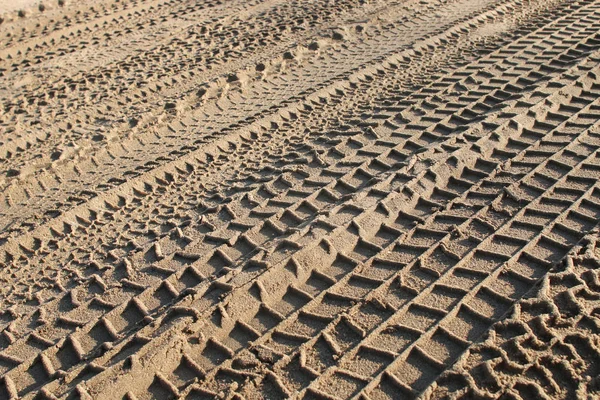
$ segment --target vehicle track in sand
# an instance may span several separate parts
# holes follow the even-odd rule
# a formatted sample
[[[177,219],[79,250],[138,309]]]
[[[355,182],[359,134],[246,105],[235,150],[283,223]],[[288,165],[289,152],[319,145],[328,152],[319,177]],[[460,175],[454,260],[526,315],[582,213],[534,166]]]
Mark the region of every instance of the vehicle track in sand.
[[[600,1],[519,0],[341,1],[107,1],[72,5],[0,24],[0,61],[2,104],[0,140],[0,399],[317,398],[321,399],[593,397],[599,390],[595,355],[599,354],[597,231],[600,214]]]

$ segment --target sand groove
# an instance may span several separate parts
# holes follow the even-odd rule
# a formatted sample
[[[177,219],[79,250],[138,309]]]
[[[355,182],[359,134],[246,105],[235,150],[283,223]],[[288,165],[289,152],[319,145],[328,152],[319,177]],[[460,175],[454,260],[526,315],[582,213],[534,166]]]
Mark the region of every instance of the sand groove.
[[[600,3],[596,1],[439,0],[423,1],[219,1],[106,0],[72,5],[0,24],[0,69],[3,92],[0,139],[0,281],[0,398],[122,399],[271,398],[555,398],[594,397],[597,393],[598,316],[597,233],[600,214]]]

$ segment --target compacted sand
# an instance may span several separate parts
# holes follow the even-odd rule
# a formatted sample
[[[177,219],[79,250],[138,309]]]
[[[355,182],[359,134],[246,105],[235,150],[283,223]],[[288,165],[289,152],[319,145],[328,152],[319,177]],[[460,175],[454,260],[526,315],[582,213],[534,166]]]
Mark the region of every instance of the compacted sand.
[[[304,0],[85,0],[39,10],[35,4],[24,15],[5,7],[0,33],[0,399],[411,399],[585,399],[600,397],[600,80],[600,0]]]

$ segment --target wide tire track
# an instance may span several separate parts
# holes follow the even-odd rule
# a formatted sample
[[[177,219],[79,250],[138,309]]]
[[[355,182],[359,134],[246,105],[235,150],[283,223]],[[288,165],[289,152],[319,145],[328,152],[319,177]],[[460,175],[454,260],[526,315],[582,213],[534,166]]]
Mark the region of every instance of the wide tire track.
[[[0,398],[193,398],[212,397],[283,398],[344,398],[485,397],[541,395],[565,397],[597,390],[573,375],[564,390],[557,382],[565,367],[539,342],[527,353],[547,351],[534,366],[524,367],[513,349],[534,339],[516,335],[509,345],[501,332],[508,325],[541,335],[521,314],[503,323],[509,312],[550,300],[521,301],[542,280],[546,294],[561,278],[547,272],[564,265],[578,273],[567,278],[583,291],[552,294],[556,307],[576,314],[560,322],[573,331],[595,318],[587,301],[594,301],[594,274],[583,271],[594,259],[591,235],[600,217],[600,166],[599,5],[593,1],[565,2],[443,1],[438,15],[427,2],[407,20],[407,3],[380,4],[368,10],[376,21],[350,34],[345,30],[271,61],[273,75],[236,86],[241,74],[229,78],[227,85],[205,86],[201,103],[178,84],[154,92],[156,102],[178,94],[186,105],[158,128],[93,149],[93,156],[66,160],[41,173],[15,179],[4,190],[2,261],[2,313]],[[180,2],[146,3],[137,9],[153,17],[154,4],[168,16],[180,15],[193,32],[192,17],[203,10]],[[580,347],[595,348],[579,334],[551,333],[580,363],[592,365]],[[248,20],[265,18],[275,2],[254,6],[239,2],[249,9]],[[28,140],[19,151],[32,158],[51,138]],[[9,43],[7,52],[38,41],[35,32]],[[355,27],[351,17],[363,11],[357,6],[332,18]],[[584,257],[573,256],[581,243],[589,245]],[[488,351],[500,356],[482,363],[479,357]],[[181,79],[192,67],[181,63]],[[224,56],[224,68],[236,68]],[[78,21],[84,26],[100,16]],[[509,377],[527,370],[525,378]],[[250,23],[249,33],[262,31]]]

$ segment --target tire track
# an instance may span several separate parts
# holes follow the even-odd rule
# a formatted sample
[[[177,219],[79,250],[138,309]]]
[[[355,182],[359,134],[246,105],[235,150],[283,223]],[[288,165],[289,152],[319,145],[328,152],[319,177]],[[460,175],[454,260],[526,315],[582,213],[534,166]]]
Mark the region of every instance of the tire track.
[[[163,149],[164,149],[164,141],[166,138],[173,137],[171,129],[165,128],[163,134],[154,134],[150,135],[149,140],[141,144],[137,140],[130,143],[125,146],[129,158],[134,153],[146,155],[146,161],[149,153],[149,146],[154,146],[160,142]],[[115,148],[113,153],[106,154],[85,164],[80,161],[75,171],[67,172],[67,176],[72,179],[77,179],[77,175],[82,175],[86,170],[97,171],[98,169],[97,165],[100,165],[114,162],[114,157],[118,158],[117,154],[125,152],[122,148]],[[21,188],[17,188],[17,192],[14,193],[10,203],[33,196],[35,192],[31,193],[23,192]],[[116,170],[114,171],[108,168],[106,169],[113,175],[134,175],[138,173],[133,171]],[[49,185],[55,185],[55,178],[49,177],[42,185],[40,181],[40,186],[48,188]],[[197,143],[209,140],[213,140],[216,135],[210,134]],[[194,126],[194,120],[187,119],[184,129],[188,130],[185,126],[189,126],[190,122]],[[160,151],[163,153],[155,153],[153,157],[164,157],[164,150]],[[73,197],[85,199],[88,196],[75,196]],[[134,150],[142,145],[144,150]],[[202,119],[206,119],[206,116],[198,117],[198,120]],[[62,190],[58,193],[66,193],[66,190]],[[259,96],[265,98],[264,93]],[[78,184],[85,184],[83,181]],[[282,80],[282,84],[287,85]],[[43,190],[38,186],[38,190]],[[130,159],[125,161],[131,162]],[[150,163],[149,160],[146,164]],[[47,192],[47,189],[43,191]]]
[[[464,354],[454,368],[443,375],[423,398],[459,398],[467,396],[494,397],[505,394],[522,397],[535,396],[542,398],[560,398],[594,396],[597,391],[594,378],[587,373],[597,367],[597,347],[594,341],[598,333],[595,317],[590,310],[594,307],[597,290],[596,280],[597,268],[591,267],[598,263],[597,234],[590,234],[560,263],[556,264],[552,272],[546,276],[540,288],[536,288],[529,299],[520,301],[505,319],[495,324],[486,335],[487,339]],[[485,351],[492,355],[487,361],[475,360],[476,355]],[[568,355],[568,361],[554,354],[560,349]],[[509,365],[508,371],[502,365]]]
[[[271,285],[265,285],[265,287],[274,287]],[[214,346],[216,346],[216,348],[217,348],[221,347],[218,344]],[[170,346],[165,346],[165,348],[170,348]],[[231,302],[227,303],[230,304],[231,304]],[[205,331],[204,329],[201,330]],[[232,312],[227,312],[230,313]],[[200,316],[199,318],[201,318]]]
[[[305,319],[310,317],[311,314],[313,317],[313,323],[316,323],[315,318],[318,320],[318,316],[320,315],[324,315],[322,313],[318,313],[313,310],[312,311],[308,311],[304,313]],[[337,280],[336,286],[343,287],[348,286],[348,282],[344,282],[339,280]],[[314,370],[311,371],[310,367],[307,366],[305,369],[305,372],[311,374],[315,374]],[[304,341],[307,338],[301,339],[301,336],[297,336],[296,340]],[[294,336],[294,335],[290,333],[286,333],[286,336],[290,337],[290,338]],[[286,316],[285,321],[285,322],[289,322],[290,316]],[[369,243],[368,239],[363,241],[365,245]],[[382,299],[387,297],[388,298],[390,297],[388,296],[381,296],[380,298]],[[289,356],[291,357],[285,357],[285,360],[288,360],[293,357]],[[362,276],[360,275],[356,275],[352,277],[355,278]],[[335,280],[331,278],[327,281],[332,282]],[[364,320],[364,318],[362,319],[355,319],[356,321],[360,321]],[[257,342],[258,341],[254,340],[253,342],[256,346]],[[429,230],[429,232],[435,232],[437,231],[435,230]],[[336,345],[331,345],[331,347],[335,349]],[[380,351],[381,354],[385,354],[385,351]],[[428,271],[431,275],[432,273],[431,269]],[[298,315],[302,316],[302,310]],[[335,390],[335,386],[329,386]],[[365,278],[368,282],[368,279],[363,276],[363,281]],[[346,349],[344,354],[348,354]],[[270,285],[269,285],[265,285],[263,286],[270,287]],[[349,298],[347,300],[349,301],[353,298]],[[409,211],[408,215],[412,215]],[[427,231],[426,227],[423,231]],[[438,230],[437,232],[444,232],[439,230]],[[352,254],[352,256],[356,256],[356,254]],[[259,346],[261,342],[262,344],[262,339],[259,343]],[[235,364],[235,360],[231,363]],[[377,353],[377,350],[374,350],[375,353]],[[427,247],[422,248],[426,250]],[[359,240],[359,245],[361,241],[362,240]],[[358,326],[359,325],[361,324],[357,322]],[[379,256],[382,253],[378,253]],[[323,277],[322,280],[326,280]],[[410,281],[410,278],[406,280]],[[340,295],[339,297],[345,297]],[[299,329],[295,329],[296,332]],[[459,217],[454,217],[457,218],[461,218]],[[394,231],[392,230],[390,229],[390,231]],[[427,268],[425,271],[427,272]],[[209,383],[210,385],[210,381],[209,379]],[[301,358],[299,359],[302,359],[302,355]],[[465,225],[467,225],[466,222]],[[461,227],[457,228],[460,229],[460,228]],[[353,241],[349,242],[352,243],[352,242]],[[373,281],[370,282],[373,283]],[[327,341],[330,342],[330,340]],[[412,217],[415,218],[417,217]],[[423,251],[425,250],[420,250]],[[388,310],[389,312],[389,307]],[[338,353],[339,355],[339,350]]]
[[[516,354],[493,332],[482,346],[483,333],[496,331],[513,322],[498,323],[551,269],[571,259],[581,238],[597,226],[600,209],[599,167],[598,4],[594,0],[565,3],[444,1],[437,15],[424,13],[413,22],[403,15],[410,2],[370,8],[377,24],[360,22],[361,32],[339,31],[313,49],[300,48],[268,79],[210,87],[200,108],[172,115],[164,126],[95,150],[92,157],[58,165],[47,173],[22,178],[21,183],[48,181],[23,190],[13,185],[2,192],[7,207],[0,277],[5,283],[0,318],[0,398],[184,398],[211,397],[386,398],[428,396],[483,396],[487,393],[569,395],[594,391],[593,386],[570,385],[563,391],[556,388],[556,360],[544,364],[535,384],[503,377],[503,363]],[[581,341],[571,334],[576,362],[592,365],[580,354]],[[178,84],[155,93],[153,99],[184,92]],[[481,364],[478,357],[489,349],[503,359]],[[559,308],[576,304],[571,291],[556,300]],[[199,10],[171,1],[191,15]],[[33,154],[44,146],[41,142],[23,152]],[[579,326],[579,320],[568,320],[569,330]],[[339,18],[362,13],[357,7]],[[182,101],[189,105],[195,101],[193,94]],[[35,218],[15,219],[23,212]]]
[[[226,236],[226,235],[225,234],[225,236]]]
[[[151,46],[150,50],[141,51],[145,48],[142,43],[136,54],[98,71],[85,71],[78,76],[72,76],[68,80],[62,79],[55,85],[40,90],[51,95],[42,96],[43,106],[50,118],[54,121],[57,108],[64,108],[68,98],[77,98],[87,102],[102,103],[100,110],[120,110],[119,104],[131,103],[137,97],[137,108],[148,107],[148,96],[162,87],[167,88],[182,80],[188,81],[197,74],[211,81],[215,76],[206,76],[205,71],[211,71],[217,63],[235,64],[235,60],[256,51],[257,42],[261,40],[263,46],[269,46],[270,51],[277,51],[276,41],[288,42],[302,38],[303,31],[326,23],[358,3],[338,3],[336,13],[331,16],[297,26],[292,32],[281,32],[278,28],[288,25],[304,16],[321,12],[326,3],[307,8],[293,7],[274,1],[234,7],[230,4],[216,9],[212,16],[204,11],[197,11],[198,16],[204,17],[202,21],[182,21],[183,26],[176,30],[171,27],[173,34],[164,38],[159,44],[146,32],[144,42]],[[6,153],[7,168],[24,175],[22,167],[28,161],[20,159],[28,153],[17,150],[34,141],[41,150],[40,141],[53,148],[46,150],[46,158],[63,147],[65,138],[79,140],[102,135],[101,125],[119,125],[125,128],[126,123],[117,124],[115,118],[101,115],[90,121],[90,116],[97,114],[93,107],[59,125],[64,132],[60,136],[56,130],[48,130],[44,132],[32,131],[33,136],[16,142],[4,149]],[[215,53],[213,57],[199,57],[189,53],[195,48],[203,49],[207,53]],[[82,125],[74,122],[82,119],[87,121],[88,129],[73,130],[67,125]],[[115,87],[114,79],[130,82],[123,96],[124,87]],[[268,25],[260,19],[275,19],[274,25]],[[104,134],[109,136],[114,129],[105,129]],[[165,97],[163,92],[160,107],[164,107]],[[237,34],[240,40],[231,45]],[[75,104],[68,112],[81,107]],[[128,123],[136,115],[131,116],[125,119]],[[25,102],[34,103],[33,99],[26,99]],[[178,76],[183,69],[186,74]],[[18,113],[27,112],[19,108]],[[101,124],[96,121],[105,119]]]
[[[47,193],[49,188],[48,186],[51,182],[55,182],[54,178],[48,177],[48,180],[44,179],[44,182],[40,181],[39,184],[38,189],[42,189]],[[75,194],[71,196],[76,199],[81,199],[80,202],[87,197],[85,193],[80,194]],[[25,197],[32,196],[29,192],[31,191],[27,191],[24,194],[21,190],[21,194],[15,193],[16,196],[12,198],[15,199],[24,195]],[[90,167],[96,170],[99,168],[97,167],[98,163],[95,160],[91,160],[95,162],[90,163]],[[129,174],[123,171],[117,172],[119,171],[114,171],[115,174]],[[107,162],[114,157],[108,155]],[[81,171],[82,165],[77,167],[77,171]],[[52,214],[57,211],[52,210],[49,214]],[[74,176],[71,174],[67,176],[71,178]],[[34,223],[28,221],[27,224]],[[66,193],[61,191],[58,193]],[[124,149],[119,150],[122,152]],[[145,142],[144,145],[148,145]],[[130,151],[127,152],[130,153]],[[106,185],[101,185],[104,186]]]

